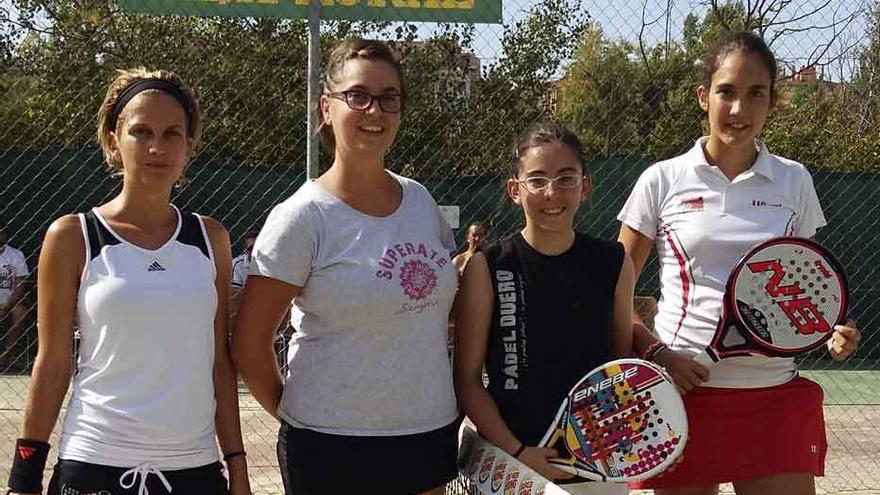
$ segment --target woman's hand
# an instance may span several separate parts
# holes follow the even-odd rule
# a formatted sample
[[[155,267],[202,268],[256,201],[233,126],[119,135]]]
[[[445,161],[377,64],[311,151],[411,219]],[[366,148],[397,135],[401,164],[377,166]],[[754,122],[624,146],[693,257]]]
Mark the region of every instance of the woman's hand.
[[[831,339],[827,340],[827,347],[833,359],[836,361],[844,360],[851,356],[857,348],[861,339],[861,334],[856,325],[855,320],[849,319],[845,325],[836,325]]]
[[[530,447],[526,447],[516,458],[530,467],[543,477],[550,480],[562,480],[574,478],[576,475],[565,472],[550,465],[548,460],[559,456],[558,452],[552,448]]]
[[[655,363],[665,368],[672,378],[681,393],[685,394],[709,379],[709,370],[690,357],[679,353],[669,348],[665,348],[658,352],[653,359]]]
[[[236,456],[229,459],[226,464],[229,477],[230,495],[250,495],[251,491],[247,469],[245,456]]]

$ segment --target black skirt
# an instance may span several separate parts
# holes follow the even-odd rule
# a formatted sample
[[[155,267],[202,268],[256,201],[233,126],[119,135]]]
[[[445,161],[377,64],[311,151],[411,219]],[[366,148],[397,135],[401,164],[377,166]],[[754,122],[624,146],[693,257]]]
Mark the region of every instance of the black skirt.
[[[397,436],[351,436],[327,434],[292,426],[282,421],[277,448],[280,467],[286,495],[328,495],[360,493],[364,494],[411,495],[426,491],[445,484],[457,476],[458,429],[461,419],[439,429],[423,433]]]

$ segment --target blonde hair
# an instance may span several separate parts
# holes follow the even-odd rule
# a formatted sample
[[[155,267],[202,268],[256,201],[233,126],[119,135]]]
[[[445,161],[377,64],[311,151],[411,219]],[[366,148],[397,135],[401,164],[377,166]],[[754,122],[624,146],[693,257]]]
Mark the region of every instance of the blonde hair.
[[[163,80],[175,86],[185,98],[188,108],[186,112],[190,120],[187,124],[187,134],[194,147],[198,144],[201,135],[202,119],[201,109],[192,89],[174,72],[162,70],[149,70],[143,67],[133,68],[134,69],[117,70],[118,75],[109,86],[97,116],[97,141],[102,149],[106,164],[115,175],[122,174],[122,164],[120,160],[114,157],[109,147],[110,135],[113,130],[114,122],[111,122],[113,109],[121,93],[132,84],[140,80],[153,79]],[[118,129],[121,124],[122,119],[118,118],[114,128]]]

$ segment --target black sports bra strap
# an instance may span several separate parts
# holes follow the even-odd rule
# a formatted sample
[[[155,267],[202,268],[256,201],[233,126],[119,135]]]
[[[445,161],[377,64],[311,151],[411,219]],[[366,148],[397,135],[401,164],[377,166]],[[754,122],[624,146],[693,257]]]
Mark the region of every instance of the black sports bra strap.
[[[181,229],[177,237],[178,242],[196,247],[202,252],[205,257],[212,260],[207,244],[208,240],[202,228],[201,221],[195,213],[181,211]]]
[[[120,242],[103,224],[98,218],[93,211],[90,210],[82,215],[85,220],[85,228],[86,242],[88,243],[90,256],[89,261],[90,261],[99,255],[103,246],[119,244]]]

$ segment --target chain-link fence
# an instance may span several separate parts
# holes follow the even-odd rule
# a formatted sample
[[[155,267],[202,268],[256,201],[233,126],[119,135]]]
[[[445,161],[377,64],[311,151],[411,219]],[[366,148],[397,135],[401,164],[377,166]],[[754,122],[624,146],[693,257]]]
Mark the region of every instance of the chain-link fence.
[[[817,482],[822,493],[880,489],[880,350],[878,288],[874,277],[880,262],[880,179],[880,9],[875,0],[776,0],[723,3],[710,0],[615,2],[608,0],[508,0],[503,6],[503,24],[434,23],[330,20],[321,22],[323,56],[344,36],[356,34],[394,41],[404,60],[409,96],[398,139],[387,159],[390,169],[425,183],[440,204],[459,207],[459,243],[469,222],[483,221],[495,237],[515,230],[521,214],[506,201],[503,186],[515,137],[531,122],[556,117],[581,135],[591,158],[596,189],[578,217],[579,228],[599,237],[614,238],[619,227],[615,217],[638,175],[653,161],[686,151],[706,125],[694,97],[700,58],[709,43],[726,30],[747,27],[764,33],[780,60],[779,85],[783,99],[762,133],[771,151],[805,163],[811,169],[829,224],[817,237],[844,261],[853,290],[853,313],[865,335],[857,356],[840,366],[819,352],[801,359],[801,370],[824,385],[830,450],[826,477]],[[229,229],[238,253],[244,232],[260,226],[271,207],[294,192],[305,181],[307,26],[304,20],[142,15],[123,12],[109,0],[0,0],[0,220],[12,246],[24,252],[29,269],[21,300],[0,318],[0,380],[0,483],[5,484],[36,348],[34,271],[43,235],[54,217],[96,206],[118,192],[119,182],[108,174],[93,138],[98,105],[115,69],[146,65],[176,71],[195,87],[205,113],[205,135],[188,171],[190,186],[176,192],[175,205],[220,219]],[[255,493],[277,494],[281,491],[274,450],[276,425],[242,389],[242,417]],[[413,20],[421,9],[469,9],[483,0],[394,0],[388,7],[406,7]],[[195,9],[237,8],[273,2],[181,2]],[[657,296],[655,267],[641,276],[638,293]],[[334,5],[386,5],[386,1],[337,0]],[[0,265],[0,285],[16,275]]]

